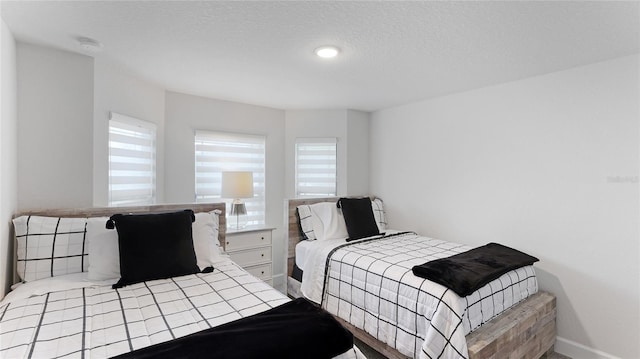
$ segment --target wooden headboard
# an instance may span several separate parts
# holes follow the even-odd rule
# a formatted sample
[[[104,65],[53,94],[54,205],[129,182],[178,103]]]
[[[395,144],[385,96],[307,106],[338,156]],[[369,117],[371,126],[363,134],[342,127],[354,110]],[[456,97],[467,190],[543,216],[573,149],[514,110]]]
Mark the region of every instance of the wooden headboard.
[[[221,211],[219,218],[219,232],[218,239],[222,248],[225,248],[226,226],[226,208],[225,203],[209,203],[195,204],[168,204],[124,207],[98,207],[78,209],[56,209],[36,210],[19,213],[14,217],[26,215],[32,215],[54,217],[94,217],[109,216],[120,213],[157,213],[187,209],[192,209],[195,213],[204,212],[209,212],[217,209]],[[14,275],[13,282],[15,283],[16,279],[15,272],[15,252],[14,255]]]

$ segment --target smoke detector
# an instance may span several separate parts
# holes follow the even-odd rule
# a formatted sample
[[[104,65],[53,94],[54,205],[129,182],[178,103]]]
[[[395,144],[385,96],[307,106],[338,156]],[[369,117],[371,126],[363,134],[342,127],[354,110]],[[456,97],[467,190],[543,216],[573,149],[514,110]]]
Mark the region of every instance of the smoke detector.
[[[79,45],[84,51],[92,53],[96,53],[102,51],[103,46],[99,41],[86,37],[77,37],[76,39]]]

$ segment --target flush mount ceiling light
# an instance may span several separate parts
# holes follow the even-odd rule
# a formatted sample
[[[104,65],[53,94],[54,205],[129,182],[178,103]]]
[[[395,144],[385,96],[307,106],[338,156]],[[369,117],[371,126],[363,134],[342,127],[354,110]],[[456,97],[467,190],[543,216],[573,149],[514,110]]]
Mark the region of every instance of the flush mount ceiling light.
[[[316,55],[322,58],[323,58],[327,59],[336,57],[339,54],[340,50],[338,47],[334,46],[322,46],[315,49],[315,51]]]
[[[81,48],[86,51],[94,53],[99,52],[102,50],[102,45],[99,41],[86,37],[78,37],[76,39]]]

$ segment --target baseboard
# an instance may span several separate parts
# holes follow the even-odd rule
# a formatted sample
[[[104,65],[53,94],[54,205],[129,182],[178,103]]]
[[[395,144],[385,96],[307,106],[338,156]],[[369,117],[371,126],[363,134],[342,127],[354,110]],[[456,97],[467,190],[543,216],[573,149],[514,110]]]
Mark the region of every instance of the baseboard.
[[[561,337],[557,337],[556,342],[554,348],[557,353],[567,356],[574,359],[621,359],[615,356],[586,346],[581,344]]]

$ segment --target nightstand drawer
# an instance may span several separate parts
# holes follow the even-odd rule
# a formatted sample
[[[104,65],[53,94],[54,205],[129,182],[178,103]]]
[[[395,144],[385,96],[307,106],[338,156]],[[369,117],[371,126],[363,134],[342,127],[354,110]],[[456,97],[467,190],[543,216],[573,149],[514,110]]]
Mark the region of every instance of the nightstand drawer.
[[[274,228],[255,228],[239,231],[235,231],[227,232],[225,244],[225,250],[232,260],[254,276],[262,280],[270,285],[273,283],[272,276],[272,232]]]
[[[238,250],[245,248],[250,248],[260,246],[264,246],[271,245],[271,231],[270,230],[266,231],[257,231],[238,233],[233,234],[231,238],[227,238],[226,243],[225,250],[228,252]]]
[[[266,264],[255,266],[246,267],[245,270],[254,276],[261,279],[265,279],[266,280],[271,279],[272,274],[272,270],[271,265],[269,262],[268,264]]]
[[[262,263],[267,262],[271,262],[272,254],[272,250],[270,246],[266,247],[237,251],[228,253],[232,260],[238,264],[243,267],[250,265]]]

